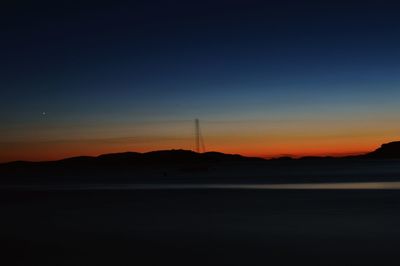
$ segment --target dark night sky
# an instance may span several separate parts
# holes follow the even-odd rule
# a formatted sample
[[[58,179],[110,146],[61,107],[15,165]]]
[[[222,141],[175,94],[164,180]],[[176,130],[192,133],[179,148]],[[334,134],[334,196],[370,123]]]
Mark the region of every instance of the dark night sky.
[[[0,161],[19,159],[48,159],[84,153],[91,154],[110,151],[133,150],[142,151],[163,148],[192,148],[192,121],[196,116],[203,120],[202,126],[209,149],[258,155],[290,154],[331,154],[362,151],[400,135],[399,115],[400,79],[400,5],[393,1],[148,1],[111,2],[34,1],[1,4],[1,34]]]

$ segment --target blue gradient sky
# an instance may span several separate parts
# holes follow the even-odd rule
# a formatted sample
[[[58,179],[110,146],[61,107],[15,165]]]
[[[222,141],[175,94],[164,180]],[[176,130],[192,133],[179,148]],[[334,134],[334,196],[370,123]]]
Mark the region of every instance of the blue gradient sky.
[[[399,135],[400,63],[400,4],[390,1],[141,1],[100,3],[92,2],[79,3],[39,1],[31,4],[8,4],[3,7],[5,15],[1,17],[2,39],[0,46],[2,52],[0,112],[0,160],[28,159],[37,160],[84,154],[94,154],[111,151],[136,150],[142,151],[167,148],[193,148],[193,118],[201,118],[208,149],[262,156],[353,153],[368,150]]]

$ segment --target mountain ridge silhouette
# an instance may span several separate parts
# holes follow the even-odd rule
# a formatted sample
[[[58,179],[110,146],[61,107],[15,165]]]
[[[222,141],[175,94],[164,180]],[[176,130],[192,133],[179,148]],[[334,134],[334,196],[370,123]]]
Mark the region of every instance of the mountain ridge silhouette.
[[[178,149],[173,149],[169,150],[161,150],[145,152],[144,153],[127,151],[128,152],[110,153],[103,154],[96,156],[77,156],[65,158],[57,160],[43,161],[22,161],[24,160],[0,163],[0,165],[25,164],[50,164],[92,162],[96,161],[101,162],[134,162],[135,160],[146,161],[170,162],[179,161],[179,162],[191,160],[230,160],[242,160],[249,161],[247,160],[265,161],[265,158],[244,156],[239,154],[230,154],[214,151],[202,153],[198,153],[190,150]]]
[[[240,156],[239,154],[227,154],[215,152],[198,153],[193,151],[181,150],[168,150],[154,151],[142,153],[134,152],[128,152],[105,154],[97,156],[81,156],[73,157],[52,161],[32,162],[28,161],[18,161],[0,164],[0,177],[4,177],[0,182],[6,182],[11,181],[15,178],[22,178],[23,182],[29,182],[33,180],[43,180],[50,179],[54,180],[54,176],[60,177],[59,179],[66,177],[81,181],[87,179],[96,179],[101,180],[103,176],[127,177],[138,176],[166,176],[172,172],[203,172],[208,170],[211,165],[215,165],[227,163],[239,164],[243,162],[262,162],[267,160],[261,158]]]
[[[96,161],[106,163],[123,163],[139,161],[144,162],[163,162],[167,163],[176,162],[183,162],[193,160],[212,161],[210,160],[221,161],[256,161],[279,160],[301,160],[308,159],[312,160],[329,159],[365,158],[378,159],[400,159],[400,141],[395,141],[383,144],[375,150],[366,154],[346,156],[306,156],[298,158],[297,159],[289,156],[278,157],[269,159],[259,157],[245,156],[238,154],[231,154],[213,151],[202,153],[198,153],[194,151],[181,149],[160,150],[145,152],[135,152],[131,151],[114,153],[108,153],[95,156],[77,156],[65,158],[57,160],[43,161],[25,161],[23,160],[1,163],[0,166],[9,165],[18,165],[29,164],[33,165],[42,164],[54,164],[95,162]]]
[[[228,154],[217,152],[198,153],[190,150],[164,150],[141,153],[137,152],[128,152],[104,154],[97,156],[77,156],[54,161],[31,162],[27,161],[18,161],[0,164],[0,184],[26,184],[49,183],[56,182],[61,183],[126,182],[157,182],[169,179],[178,179],[188,181],[203,178],[209,180],[232,180],[236,179],[245,180],[254,176],[265,178],[280,180],[293,180],[297,182],[300,178],[311,179],[326,177],[335,178],[339,176],[349,181],[348,177],[372,178],[372,176],[398,177],[400,172],[395,166],[397,161],[391,162],[391,159],[400,159],[400,140],[381,145],[378,149],[368,153],[356,156],[336,157],[305,157],[296,159],[288,157],[269,159],[254,157],[248,157],[237,154]]]
[[[384,159],[399,159],[400,157],[400,141],[394,141],[387,143],[383,144],[377,149],[372,152],[366,154],[363,156],[367,158]]]

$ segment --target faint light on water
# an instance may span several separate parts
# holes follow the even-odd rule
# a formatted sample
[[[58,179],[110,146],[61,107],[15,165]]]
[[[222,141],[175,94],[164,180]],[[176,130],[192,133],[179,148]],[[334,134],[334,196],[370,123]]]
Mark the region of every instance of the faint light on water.
[[[400,182],[351,182],[347,183],[310,183],[304,184],[306,183],[300,184],[271,184],[249,185],[256,189],[400,189]]]
[[[111,184],[92,184],[70,185],[37,185],[25,186],[27,185],[19,186],[6,186],[7,188],[12,189],[44,190],[169,190],[167,189],[175,190],[177,189],[181,190],[188,189],[226,189],[265,190],[314,190],[344,190],[348,189],[359,190],[392,190],[400,189],[400,181],[395,181],[393,182],[359,182],[325,183],[306,183],[284,184]]]

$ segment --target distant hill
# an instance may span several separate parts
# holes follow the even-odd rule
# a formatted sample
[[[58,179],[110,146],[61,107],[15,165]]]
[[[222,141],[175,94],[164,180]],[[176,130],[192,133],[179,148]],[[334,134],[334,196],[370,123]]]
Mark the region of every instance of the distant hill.
[[[384,144],[373,152],[358,156],[336,157],[307,157],[296,159],[284,157],[269,160],[255,157],[247,157],[236,154],[227,154],[216,152],[197,153],[189,150],[167,150],[142,153],[132,152],[105,154],[98,156],[80,156],[55,161],[33,162],[19,161],[8,163],[0,164],[0,185],[27,184],[75,184],[96,183],[100,184],[111,183],[139,183],[181,182],[194,182],[201,179],[216,182],[228,182],[234,180],[246,180],[257,177],[270,182],[282,182],[282,180],[300,182],[304,179],[323,180],[327,177],[337,178],[342,177],[344,181],[356,176],[359,180],[376,176],[390,178],[400,176],[400,169],[397,162],[384,159],[400,159],[400,141]]]
[[[396,142],[392,142],[381,145],[381,147],[370,153],[365,154],[363,157],[367,158],[384,159],[400,159],[400,141],[394,141]]]
[[[261,158],[247,157],[236,154],[227,154],[216,152],[197,153],[189,150],[164,150],[144,153],[130,152],[106,154],[95,157],[89,156],[83,156],[75,157],[54,161],[34,162],[22,161],[0,164],[0,183],[6,183],[10,180],[15,182],[15,178],[22,178],[21,182],[35,182],[39,180],[46,182],[50,180],[66,180],[71,181],[75,179],[81,181],[86,181],[91,182],[94,178],[101,181],[102,176],[107,176],[108,181],[110,176],[121,178],[125,176],[131,178],[134,176],[139,178],[146,176],[166,176],[171,173],[182,172],[196,172],[207,171],[210,166],[224,163],[261,162],[266,160]]]
[[[129,152],[105,154],[97,156],[82,156],[74,157],[53,161],[34,162],[24,161],[19,161],[0,164],[0,167],[17,166],[21,166],[26,165],[31,166],[35,165],[52,166],[93,165],[106,166],[104,165],[113,166],[144,164],[179,164],[186,163],[209,162],[217,162],[228,161],[232,162],[245,161],[264,161],[265,159],[253,157],[247,157],[236,154],[227,154],[216,152],[197,153],[189,150],[163,150],[159,151],[154,151],[143,153],[133,152]]]

